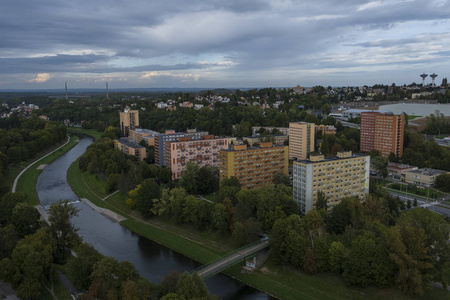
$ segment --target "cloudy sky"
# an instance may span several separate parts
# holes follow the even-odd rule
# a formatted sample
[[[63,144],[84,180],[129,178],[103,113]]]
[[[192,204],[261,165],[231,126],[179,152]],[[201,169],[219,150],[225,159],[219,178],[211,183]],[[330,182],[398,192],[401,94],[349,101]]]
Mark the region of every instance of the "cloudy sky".
[[[199,87],[274,87],[327,85],[400,84],[422,81],[419,76],[422,72],[439,74],[436,81],[440,83],[443,77],[450,77],[450,0],[315,0],[109,0],[1,0],[0,13],[0,89],[15,89],[64,88],[64,81],[72,88],[103,88],[108,81],[110,88]]]

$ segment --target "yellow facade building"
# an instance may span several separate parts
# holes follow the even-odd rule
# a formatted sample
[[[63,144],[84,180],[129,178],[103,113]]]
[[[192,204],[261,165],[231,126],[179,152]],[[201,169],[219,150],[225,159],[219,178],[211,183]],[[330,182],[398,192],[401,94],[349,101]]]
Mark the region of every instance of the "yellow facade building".
[[[120,112],[120,127],[122,135],[123,136],[128,137],[130,132],[130,131],[135,130],[138,126],[139,128],[139,114],[138,110],[130,110],[127,108],[123,111],[125,112]]]
[[[307,159],[309,153],[314,151],[315,129],[315,123],[297,122],[290,122],[289,125],[289,159],[303,160]]]
[[[247,145],[234,145],[233,149],[221,150],[219,155],[220,159],[220,180],[234,176],[238,178],[241,184],[242,188],[251,189],[273,183],[275,174],[281,172],[288,176],[289,159],[288,158],[288,146],[282,145],[275,145],[271,142],[261,143],[261,147],[247,147]]]
[[[114,140],[114,146],[122,152],[128,155],[131,155],[136,157],[139,161],[143,161],[146,157],[146,148],[140,145],[133,143],[126,139],[117,139],[119,140]]]
[[[311,155],[309,160],[298,161],[294,161],[293,168],[293,191],[294,199],[300,206],[302,212],[306,213],[311,210],[315,209],[319,191],[321,191],[328,200],[328,210],[332,209],[332,207],[340,202],[342,198],[351,197],[358,197],[362,199],[369,191],[370,156],[362,154],[354,154],[350,151],[338,152],[336,156],[324,157],[324,155]]]

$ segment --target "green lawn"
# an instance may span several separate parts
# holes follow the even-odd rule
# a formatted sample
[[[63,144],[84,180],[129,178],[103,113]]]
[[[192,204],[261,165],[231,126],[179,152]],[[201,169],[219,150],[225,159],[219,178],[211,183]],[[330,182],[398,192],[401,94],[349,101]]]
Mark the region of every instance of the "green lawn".
[[[62,148],[33,164],[28,170],[23,173],[19,179],[17,184],[16,191],[27,194],[29,203],[33,205],[39,204],[39,201],[36,190],[36,185],[38,177],[42,171],[37,169],[40,165],[45,164],[49,164],[68,151],[76,145],[78,138],[74,136],[70,136],[70,142]],[[60,146],[65,143],[65,142],[56,146],[44,153],[35,157],[41,157],[49,153]],[[39,158],[35,158],[31,163],[32,163]],[[14,181],[15,177],[12,180]]]
[[[431,188],[422,189],[415,186],[413,187],[409,186],[406,188],[407,186],[398,183],[394,183],[387,186],[386,187],[397,191],[406,195],[407,191],[408,195],[415,196],[421,198],[429,198],[436,199],[441,198],[445,196],[445,194],[438,190]]]
[[[417,118],[421,118],[422,116],[408,115],[408,120],[412,120]]]
[[[307,274],[290,266],[282,266],[275,264],[270,258],[264,265],[264,269],[246,273],[241,272],[243,264],[234,266],[228,269],[225,273],[245,282],[254,287],[268,292],[281,299],[359,299],[363,300],[370,299],[394,299],[398,300],[417,299],[448,299],[448,292],[440,289],[434,288],[426,292],[426,296],[413,298],[403,294],[397,288],[382,289],[374,287],[363,288],[351,287],[346,285],[341,276],[330,273],[322,273],[314,275]]]

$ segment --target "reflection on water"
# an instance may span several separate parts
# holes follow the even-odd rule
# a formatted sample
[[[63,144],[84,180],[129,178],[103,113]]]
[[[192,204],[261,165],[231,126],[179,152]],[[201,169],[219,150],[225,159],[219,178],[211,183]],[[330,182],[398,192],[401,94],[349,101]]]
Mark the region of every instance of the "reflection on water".
[[[37,190],[40,201],[44,207],[55,203],[60,199],[69,199],[80,211],[77,217],[72,218],[73,225],[79,228],[79,234],[85,242],[90,244],[103,255],[113,257],[120,261],[130,261],[136,268],[142,276],[156,283],[160,283],[164,276],[175,270],[181,273],[196,269],[200,264],[182,255],[134,233],[96,212],[79,200],[67,184],[66,177],[67,170],[74,161],[85,152],[86,148],[92,143],[92,139],[84,138],[77,145],[46,168],[38,178]],[[219,274],[204,281],[212,294],[216,294],[223,299],[272,299],[269,296],[225,275]]]

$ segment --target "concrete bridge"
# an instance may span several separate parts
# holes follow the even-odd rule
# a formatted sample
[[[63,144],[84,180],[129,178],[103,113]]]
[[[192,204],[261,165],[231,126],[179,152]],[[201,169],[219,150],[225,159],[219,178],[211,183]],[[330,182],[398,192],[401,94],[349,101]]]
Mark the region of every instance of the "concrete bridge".
[[[253,256],[258,252],[265,249],[269,246],[269,242],[266,238],[261,241],[256,243],[254,243],[244,247],[237,250],[231,254],[212,263],[194,270],[202,279],[205,279],[211,277],[216,274],[241,261]]]

